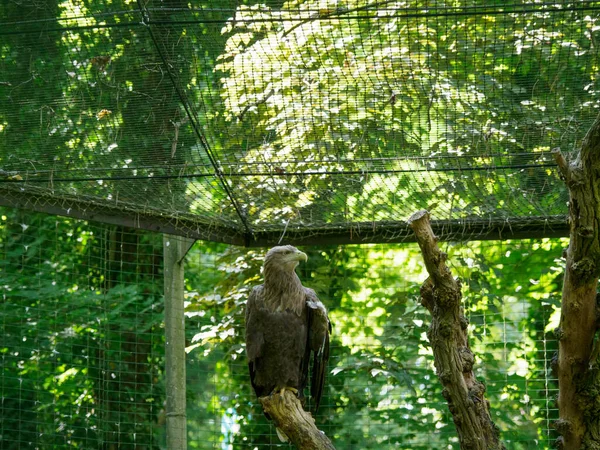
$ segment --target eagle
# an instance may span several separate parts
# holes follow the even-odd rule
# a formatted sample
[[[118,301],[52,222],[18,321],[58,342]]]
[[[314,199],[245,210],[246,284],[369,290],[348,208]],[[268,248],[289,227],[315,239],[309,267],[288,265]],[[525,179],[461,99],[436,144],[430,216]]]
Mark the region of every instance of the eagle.
[[[245,312],[246,332],[246,349],[251,383],[257,396],[261,397],[288,390],[296,394],[304,406],[305,402],[304,390],[307,385],[311,353],[313,357],[311,385],[311,395],[314,412],[318,410],[324,386],[326,367],[329,356],[329,338],[331,327],[325,306],[319,300],[314,290],[304,287],[295,271],[300,261],[307,261],[307,255],[291,245],[273,247],[266,254],[263,267],[264,283],[254,287],[249,296]]]

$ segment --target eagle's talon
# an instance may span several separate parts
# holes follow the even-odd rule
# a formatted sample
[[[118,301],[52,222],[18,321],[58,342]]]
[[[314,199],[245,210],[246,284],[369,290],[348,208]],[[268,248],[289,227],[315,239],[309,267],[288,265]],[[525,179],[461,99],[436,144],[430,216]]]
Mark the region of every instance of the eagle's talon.
[[[296,388],[290,387],[284,387],[280,389],[279,393],[282,398],[284,396],[284,392],[287,390],[291,392],[298,398],[299,392]]]

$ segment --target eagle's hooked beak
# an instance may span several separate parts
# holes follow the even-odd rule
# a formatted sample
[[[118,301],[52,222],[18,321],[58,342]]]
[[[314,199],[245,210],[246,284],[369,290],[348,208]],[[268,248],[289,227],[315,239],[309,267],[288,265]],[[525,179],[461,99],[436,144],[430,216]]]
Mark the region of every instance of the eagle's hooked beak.
[[[304,252],[298,251],[293,255],[295,260],[299,261],[302,260],[305,262],[307,262],[308,257],[307,256]]]
[[[304,260],[302,261],[307,262],[308,257],[307,256],[304,252],[298,251],[297,256],[298,260]]]
[[[298,266],[299,262],[302,260],[306,262],[308,258],[306,254],[296,249],[296,250],[283,256],[282,262],[285,266],[289,268],[294,269]]]

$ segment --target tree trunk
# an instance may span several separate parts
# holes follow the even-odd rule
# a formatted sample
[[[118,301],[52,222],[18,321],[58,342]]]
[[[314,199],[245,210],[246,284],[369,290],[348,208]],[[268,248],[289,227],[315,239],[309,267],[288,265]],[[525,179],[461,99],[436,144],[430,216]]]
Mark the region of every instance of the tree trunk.
[[[576,159],[568,163],[558,149],[553,152],[562,175],[569,189],[570,243],[566,253],[566,268],[563,288],[560,326],[557,332],[559,340],[558,371],[559,395],[558,400],[559,418],[555,426],[561,435],[557,443],[565,449],[598,448],[600,442],[598,410],[592,406],[598,402],[595,371],[591,371],[593,339],[598,328],[596,309],[596,294],[600,264],[600,243],[599,239],[600,219],[600,115],[583,140],[581,150]]]
[[[421,210],[411,216],[408,221],[414,231],[422,253],[429,276],[421,288],[422,304],[431,312],[432,320],[428,335],[432,347],[437,374],[444,388],[443,393],[454,421],[458,433],[461,449],[477,450],[505,448],[499,438],[499,431],[491,419],[489,411],[489,403],[485,396],[485,385],[477,380],[472,370],[474,361],[474,356],[469,347],[467,331],[468,322],[463,313],[461,287],[460,282],[454,279],[445,263],[447,255],[439,250],[430,224],[428,211]]]

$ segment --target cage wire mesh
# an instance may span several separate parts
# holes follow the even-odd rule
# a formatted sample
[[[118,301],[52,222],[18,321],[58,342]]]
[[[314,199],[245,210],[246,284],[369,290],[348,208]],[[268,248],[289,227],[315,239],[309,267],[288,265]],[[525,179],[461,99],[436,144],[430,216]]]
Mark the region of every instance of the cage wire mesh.
[[[0,348],[0,448],[165,448],[165,350],[161,235],[5,208],[0,211],[0,283],[3,292],[0,310],[1,343]],[[329,310],[333,324],[332,347],[324,398],[314,419],[339,449],[458,448],[456,433],[435,373],[426,334],[430,318],[418,301],[419,285],[426,276],[415,244],[304,247],[310,259],[298,269],[304,284],[315,289]],[[493,418],[508,449],[550,448],[556,437],[550,423],[559,415],[554,402],[558,383],[549,368],[557,346],[552,330],[557,326],[563,265],[559,257],[565,242],[547,239],[443,245],[453,272],[463,280],[466,314],[470,322],[470,341],[476,357],[476,376],[486,384]],[[249,287],[259,282],[263,251],[209,243],[197,243],[186,259],[187,427],[189,449],[288,448],[278,441],[273,425],[266,420],[251,389],[244,351],[243,310]]]
[[[39,448],[157,448],[164,414],[163,356],[164,352],[161,260],[162,253],[156,245],[157,236],[131,229],[89,224],[84,222],[2,208],[0,215],[0,277],[2,289],[0,308],[2,335],[0,346],[2,374],[0,381],[0,449],[34,447]]]
[[[562,235],[566,229],[566,191],[554,168],[550,150],[557,146],[566,151],[576,149],[598,111],[598,39],[600,2],[444,2],[196,2],[166,1],[62,2],[48,0],[30,3],[2,2],[0,14],[0,205],[71,216],[71,220],[3,209],[0,235],[2,302],[0,447],[164,448],[164,362],[161,236],[122,227],[127,226],[234,244],[270,245],[279,241],[316,244],[405,241],[412,238],[403,220],[420,207],[431,211],[436,233],[444,240]],[[428,318],[416,300],[423,273],[415,246],[306,247],[310,258],[300,277],[322,297],[335,323],[328,388],[316,421],[340,448],[457,448],[456,438],[435,376],[425,336]],[[463,278],[478,374],[486,382],[494,416],[510,449],[550,447],[556,384],[549,367],[556,344],[550,332],[557,319],[560,244],[559,240],[476,243],[447,248],[455,270]],[[262,415],[247,381],[241,313],[249,285],[260,280],[261,252],[203,243],[188,256],[186,309],[189,448],[253,448],[279,445],[272,426]],[[113,224],[96,226],[72,218],[83,218]]]
[[[285,232],[289,240],[298,243],[400,241],[412,239],[404,221],[415,209],[429,208],[438,234],[445,239],[466,239],[562,235],[566,230],[566,191],[556,172],[550,150],[556,146],[567,152],[576,149],[598,111],[598,25],[600,1],[525,2],[363,1],[217,2],[149,1],[79,2],[47,0],[29,3],[4,2],[0,7],[0,137],[0,200],[3,204],[236,244],[271,245]]]

